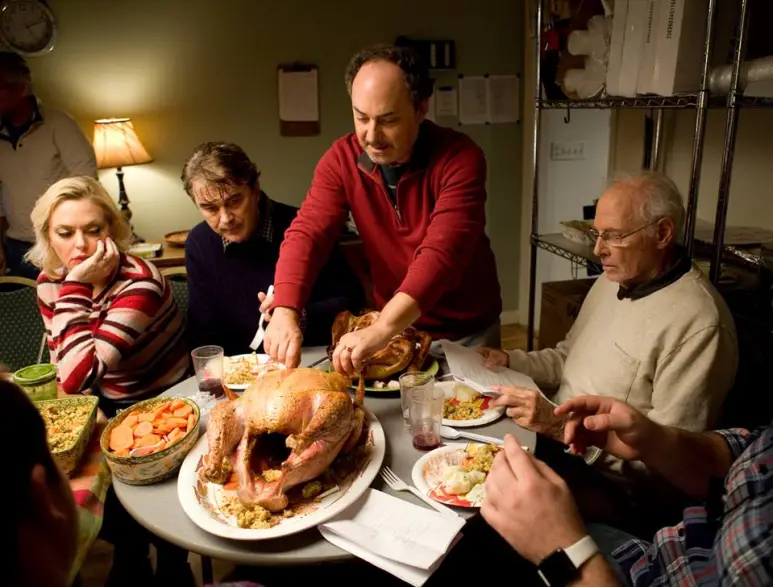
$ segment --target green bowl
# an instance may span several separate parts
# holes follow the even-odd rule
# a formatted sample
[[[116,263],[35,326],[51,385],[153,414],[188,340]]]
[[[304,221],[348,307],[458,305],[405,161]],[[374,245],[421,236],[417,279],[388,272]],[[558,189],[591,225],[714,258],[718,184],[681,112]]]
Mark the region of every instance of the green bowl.
[[[200,411],[197,403],[185,397],[159,397],[139,402],[121,412],[109,421],[102,434],[99,444],[114,478],[126,484],[133,485],[148,485],[166,480],[174,475],[182,464],[187,454],[193,447],[199,438],[200,424]],[[193,407],[197,425],[173,445],[159,452],[144,456],[134,457],[119,457],[109,450],[109,440],[112,429],[121,424],[130,413],[137,411],[149,411],[161,404],[178,399]]]
[[[52,450],[52,456],[66,475],[70,475],[75,471],[85,452],[95,428],[98,402],[98,396],[75,396],[63,398],[37,401],[35,404],[40,412],[55,407],[60,409],[84,404],[91,406],[86,421],[73,444],[56,450]]]

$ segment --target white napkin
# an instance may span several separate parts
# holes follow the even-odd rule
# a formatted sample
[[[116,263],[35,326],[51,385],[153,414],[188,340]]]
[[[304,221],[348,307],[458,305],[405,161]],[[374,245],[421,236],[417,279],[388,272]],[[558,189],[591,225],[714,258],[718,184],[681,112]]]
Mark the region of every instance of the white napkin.
[[[442,561],[446,553],[460,536],[459,532],[465,523],[463,518],[443,515],[433,510],[416,505],[374,489],[368,489],[358,501],[337,517],[318,527],[323,537],[333,544],[355,555],[417,587],[423,584]]]

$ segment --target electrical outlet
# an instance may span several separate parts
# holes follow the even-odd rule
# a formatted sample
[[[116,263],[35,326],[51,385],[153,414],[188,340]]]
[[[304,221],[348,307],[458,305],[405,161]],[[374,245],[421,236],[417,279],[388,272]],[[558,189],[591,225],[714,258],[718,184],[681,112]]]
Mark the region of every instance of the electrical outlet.
[[[551,160],[559,161],[578,160],[585,160],[585,154],[584,149],[585,143],[583,142],[551,142],[551,149],[550,156]]]

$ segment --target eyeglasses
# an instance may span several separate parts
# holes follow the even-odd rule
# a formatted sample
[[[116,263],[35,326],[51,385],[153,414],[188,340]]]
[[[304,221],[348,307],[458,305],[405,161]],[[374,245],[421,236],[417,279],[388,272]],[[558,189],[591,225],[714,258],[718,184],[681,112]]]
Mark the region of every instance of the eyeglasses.
[[[591,228],[587,231],[592,237],[595,243],[600,237],[604,243],[610,246],[623,246],[623,240],[628,237],[660,222],[662,218],[657,219],[657,220],[626,233],[621,233],[613,231],[608,231],[598,232],[595,228]]]

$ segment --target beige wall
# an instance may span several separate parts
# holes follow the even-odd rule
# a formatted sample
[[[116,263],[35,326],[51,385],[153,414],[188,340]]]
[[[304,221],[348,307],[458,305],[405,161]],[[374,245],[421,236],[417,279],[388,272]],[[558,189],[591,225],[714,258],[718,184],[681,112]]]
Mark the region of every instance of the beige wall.
[[[728,225],[757,226],[773,229],[773,167],[771,156],[773,152],[773,110],[748,109],[740,111],[728,213]],[[721,166],[726,115],[725,109],[712,109],[708,115],[698,206],[698,218],[713,224],[716,211],[718,185]],[[693,111],[680,111],[670,115],[666,126],[667,132],[663,171],[675,179],[686,199],[689,183],[695,115]],[[613,154],[609,171],[636,171],[641,167],[643,138],[643,112],[619,110],[615,127]]]
[[[183,163],[196,144],[208,140],[227,140],[241,144],[263,171],[262,187],[275,199],[298,205],[303,199],[316,162],[332,141],[352,129],[348,100],[341,76],[350,55],[365,44],[393,40],[398,34],[429,38],[450,38],[456,40],[458,73],[519,73],[522,64],[523,30],[520,4],[509,0],[483,0],[475,5],[465,0],[396,0],[383,6],[345,0],[324,3],[311,1],[253,2],[234,0],[51,0],[50,4],[61,24],[59,46],[48,56],[30,60],[38,94],[45,102],[64,108],[80,121],[90,137],[94,118],[129,115],[155,163],[124,169],[137,232],[146,238],[158,238],[168,232],[190,227],[200,220],[177,179]],[[517,309],[521,176],[521,125],[508,124],[464,128],[486,152],[489,166],[488,230],[497,256],[506,310]],[[295,60],[313,61],[320,66],[321,136],[309,138],[280,138],[277,116],[276,65]],[[101,176],[107,188],[116,193],[115,173],[106,170]],[[439,83],[454,82],[456,71],[441,76]]]

